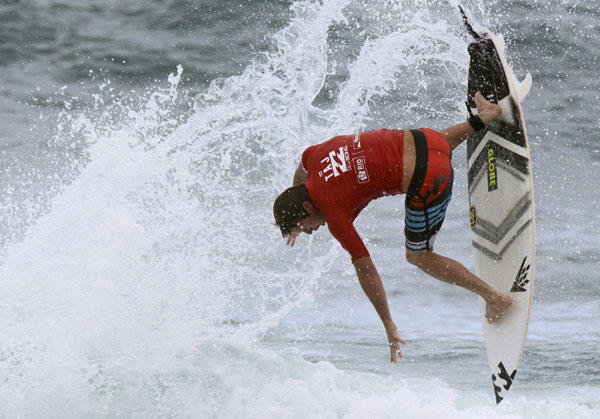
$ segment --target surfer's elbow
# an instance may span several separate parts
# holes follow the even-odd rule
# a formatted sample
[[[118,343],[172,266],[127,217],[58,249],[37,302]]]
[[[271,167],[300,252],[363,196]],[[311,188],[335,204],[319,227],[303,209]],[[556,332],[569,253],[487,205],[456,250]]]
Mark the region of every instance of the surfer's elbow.
[[[294,174],[293,181],[293,186],[297,186],[301,184],[305,184],[307,180],[307,175],[304,171],[301,164],[297,167],[297,168]]]

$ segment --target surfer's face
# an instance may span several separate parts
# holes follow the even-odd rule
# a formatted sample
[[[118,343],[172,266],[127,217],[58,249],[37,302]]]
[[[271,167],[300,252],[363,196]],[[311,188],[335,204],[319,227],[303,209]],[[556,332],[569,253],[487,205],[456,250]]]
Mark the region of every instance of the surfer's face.
[[[326,223],[324,216],[309,202],[305,202],[304,207],[309,215],[306,217],[298,221],[297,226],[291,231],[299,233],[303,232],[310,235],[314,231],[318,230],[318,228]]]
[[[325,223],[319,220],[313,215],[309,215],[309,216],[299,221],[295,230],[298,232],[303,232],[310,235],[314,231],[318,230],[319,227]]]

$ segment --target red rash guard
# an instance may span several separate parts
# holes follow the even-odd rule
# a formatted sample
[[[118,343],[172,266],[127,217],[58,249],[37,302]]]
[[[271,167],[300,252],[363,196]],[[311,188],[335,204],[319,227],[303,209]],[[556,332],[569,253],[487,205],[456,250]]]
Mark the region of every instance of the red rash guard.
[[[307,175],[306,187],[313,202],[326,219],[330,232],[350,254],[353,262],[369,254],[363,242],[353,226],[353,222],[360,212],[370,201],[386,195],[394,195],[402,192],[403,160],[403,147],[404,131],[383,129],[351,135],[336,136],[320,144],[307,148],[302,155],[302,166]]]

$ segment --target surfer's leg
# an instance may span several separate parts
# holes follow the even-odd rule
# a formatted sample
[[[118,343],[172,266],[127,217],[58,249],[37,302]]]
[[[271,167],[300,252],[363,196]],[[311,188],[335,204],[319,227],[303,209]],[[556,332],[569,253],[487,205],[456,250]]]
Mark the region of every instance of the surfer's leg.
[[[451,152],[448,144],[441,133],[429,129],[411,130],[414,139],[416,160],[415,169],[407,193],[405,203],[405,229],[406,247],[408,251],[424,251],[431,250],[437,233],[441,227],[445,217],[445,213],[452,197],[453,171],[451,163]]]
[[[406,255],[408,262],[418,267],[426,273],[435,278],[444,282],[460,286],[481,296],[486,302],[486,317],[489,323],[491,323],[501,317],[511,304],[512,302],[511,298],[500,293],[468,270],[460,263],[450,258],[438,254],[432,251],[415,252],[407,250]]]
[[[433,244],[445,218],[445,213],[452,196],[453,172],[450,160],[451,154],[449,145],[440,134],[432,130],[411,130],[415,141],[416,158],[415,169],[407,194],[405,204],[405,222],[406,254],[407,260],[435,278],[448,283],[458,285],[480,295],[488,303],[486,316],[491,323],[501,316],[511,303],[510,298],[499,293],[456,261],[433,252]]]

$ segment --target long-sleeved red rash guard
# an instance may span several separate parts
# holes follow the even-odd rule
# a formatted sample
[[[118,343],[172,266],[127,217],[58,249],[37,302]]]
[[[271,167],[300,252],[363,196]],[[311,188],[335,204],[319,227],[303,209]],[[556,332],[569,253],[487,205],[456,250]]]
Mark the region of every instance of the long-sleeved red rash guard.
[[[353,222],[360,212],[370,201],[386,195],[394,195],[402,192],[404,131],[382,129],[350,135],[336,136],[322,143],[307,148],[302,154],[302,166],[307,175],[306,187],[313,202],[325,218],[331,233],[350,254],[353,262],[370,254],[353,226]]]

